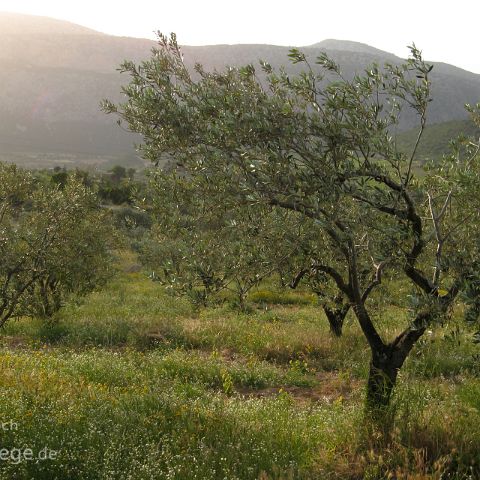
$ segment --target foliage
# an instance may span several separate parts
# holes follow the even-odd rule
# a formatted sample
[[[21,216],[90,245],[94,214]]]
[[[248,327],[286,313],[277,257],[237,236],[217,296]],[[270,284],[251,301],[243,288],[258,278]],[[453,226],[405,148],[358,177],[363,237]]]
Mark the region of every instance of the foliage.
[[[31,175],[13,166],[0,165],[1,190],[0,195],[0,223],[1,231],[0,254],[0,322],[2,326],[11,316],[30,315],[50,316],[61,307],[66,298],[72,295],[84,295],[104,280],[109,269],[110,256],[108,252],[108,244],[111,233],[104,212],[100,211],[94,194],[72,177],[62,186],[46,186],[34,181]]]
[[[284,248],[285,238],[296,225],[293,216],[271,208],[253,209],[247,204],[218,203],[216,194],[197,196],[187,177],[167,172],[154,172],[150,179],[148,196],[152,203],[149,210],[155,223],[150,235],[145,239],[141,257],[145,265],[153,270],[153,278],[162,281],[175,291],[188,294],[195,305],[205,305],[215,295],[222,291],[230,291],[234,293],[241,308],[245,308],[245,300],[248,292],[262,280],[272,274],[298,247]]]
[[[116,165],[111,169],[109,173],[101,176],[98,187],[98,195],[102,200],[116,205],[131,204],[136,188],[138,188],[138,183],[134,181],[135,169],[131,168],[128,169],[120,165]]]

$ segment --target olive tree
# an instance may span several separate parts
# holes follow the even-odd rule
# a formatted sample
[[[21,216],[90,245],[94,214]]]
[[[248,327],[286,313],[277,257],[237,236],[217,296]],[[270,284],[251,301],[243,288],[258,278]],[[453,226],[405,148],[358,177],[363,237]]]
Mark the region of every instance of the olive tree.
[[[121,68],[130,75],[130,83],[123,90],[127,100],[118,106],[105,101],[104,110],[118,114],[127,123],[130,129],[143,135],[142,155],[156,163],[164,154],[174,158],[189,175],[199,197],[205,182],[215,186],[228,201],[246,202],[253,206],[274,206],[310,219],[317,229],[318,247],[310,259],[308,267],[329,277],[350,305],[371,350],[370,370],[367,386],[367,410],[375,416],[380,415],[389,404],[398,373],[415,344],[431,324],[448,313],[468,279],[475,276],[478,263],[478,237],[475,233],[480,209],[471,207],[474,188],[469,180],[478,169],[475,159],[466,166],[459,162],[427,172],[427,181],[417,178],[416,151],[425,127],[430,96],[430,67],[415,47],[411,47],[411,57],[403,64],[372,65],[352,78],[345,78],[336,63],[323,54],[312,61],[297,49],[290,52],[291,61],[305,65],[305,72],[291,77],[283,70],[277,71],[263,61],[258,69],[252,65],[208,73],[198,64],[191,73],[185,66],[175,37],[159,36],[159,47],[154,49],[152,58],[139,65],[127,61]],[[379,329],[369,298],[380,282],[403,277],[411,286],[415,295],[410,320],[393,338],[386,338]],[[418,115],[418,138],[410,153],[398,151],[393,133],[403,110],[412,108]]]
[[[95,194],[72,177],[63,187],[42,184],[29,173],[11,165],[0,164],[0,325],[4,325],[11,317],[26,315],[49,317],[57,310],[70,295],[81,295],[90,291],[107,276],[110,259],[109,249],[110,231],[105,215],[98,207]]]
[[[216,190],[205,184],[201,195],[197,195],[196,184],[192,185],[188,177],[172,172],[157,171],[151,174],[147,195],[148,199],[146,207],[153,219],[153,227],[144,240],[141,250],[141,259],[145,265],[154,270],[151,277],[162,282],[174,292],[188,295],[195,305],[205,305],[221,292],[230,291],[234,296],[239,307],[244,310],[247,295],[252,288],[279,268],[299,247],[292,244],[285,250],[285,233],[277,231],[287,223],[294,228],[295,221],[289,213],[270,207],[259,209],[247,204],[230,203]]]
[[[309,219],[290,211],[270,206],[251,206],[248,202],[229,204],[226,196],[218,191],[218,185],[213,188],[202,186],[202,195],[198,195],[198,185],[191,185],[188,178],[168,170],[153,172],[150,179],[145,207],[154,220],[153,228],[143,239],[141,251],[141,261],[153,271],[151,277],[155,280],[160,281],[175,293],[187,295],[195,305],[205,305],[222,291],[232,291],[239,305],[243,310],[248,292],[265,278],[275,273],[282,276],[285,288],[289,277],[288,287],[296,289],[301,282],[317,296],[318,302],[326,316],[333,336],[341,336],[343,324],[350,306],[341,293],[323,272],[318,272],[309,263],[317,246],[317,228]]]
[[[350,309],[350,304],[342,292],[338,289],[336,285],[325,272],[316,270],[315,265],[299,269],[288,286],[294,290],[302,280],[317,297],[318,304],[320,305],[328,321],[331,334],[337,337],[342,336],[345,319]]]

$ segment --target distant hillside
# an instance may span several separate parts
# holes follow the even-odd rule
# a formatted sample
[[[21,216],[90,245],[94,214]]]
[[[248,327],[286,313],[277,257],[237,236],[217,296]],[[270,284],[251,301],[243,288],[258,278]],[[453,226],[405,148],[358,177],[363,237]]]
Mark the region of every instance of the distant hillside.
[[[335,50],[353,52],[361,53],[365,53],[382,57],[386,58],[389,57],[392,59],[398,58],[395,55],[385,52],[379,49],[375,48],[363,43],[351,41],[331,39],[327,39],[322,41],[306,47],[309,48],[328,50]]]
[[[480,131],[470,120],[462,120],[460,121],[452,121],[428,125],[425,130],[417,151],[419,160],[436,160],[441,159],[443,155],[450,153],[450,141],[462,134],[478,138]],[[399,135],[397,139],[397,145],[400,150],[407,153],[411,151],[415,143],[418,133],[418,129],[413,129]]]
[[[17,35],[21,36],[25,33],[31,35],[33,34],[38,35],[56,35],[60,34],[67,35],[105,35],[89,28],[65,21],[42,16],[36,16],[7,12],[0,12],[0,30],[2,35]]]
[[[150,40],[110,36],[67,22],[41,17],[0,13],[0,89],[2,93],[0,105],[0,161],[11,158],[20,163],[45,165],[66,163],[72,165],[80,162],[90,164],[120,161],[129,164],[141,162],[136,158],[133,143],[140,139],[119,128],[113,116],[105,116],[99,109],[99,103],[104,97],[118,102],[121,98],[121,86],[130,79],[116,70],[124,58],[138,62],[149,57],[154,42]],[[433,99],[429,119],[433,123],[462,119],[466,117],[463,107],[464,103],[475,103],[480,100],[480,76],[446,64],[436,64],[433,73]],[[301,67],[288,62],[288,47],[265,45],[214,45],[198,47],[187,46],[183,48],[186,64],[191,67],[197,62],[203,63],[206,69],[223,69],[225,65],[238,66],[264,59],[276,67],[284,64],[288,72],[298,72]],[[401,62],[394,55],[363,44],[349,41],[327,40],[303,49],[310,58],[314,58],[322,51],[326,51],[340,64],[345,75],[351,76],[373,62]],[[402,119],[401,129],[407,130],[414,125],[415,115],[408,111]]]

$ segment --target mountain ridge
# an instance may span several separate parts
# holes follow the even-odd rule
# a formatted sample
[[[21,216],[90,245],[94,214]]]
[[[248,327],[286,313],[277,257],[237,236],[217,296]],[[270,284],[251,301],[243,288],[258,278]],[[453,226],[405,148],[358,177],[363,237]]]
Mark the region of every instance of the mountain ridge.
[[[302,48],[310,48],[332,50],[336,50],[356,52],[368,53],[399,58],[392,53],[380,49],[364,43],[349,40],[331,39],[325,39],[312,45],[308,45]]]
[[[22,35],[24,30],[28,29],[30,33],[48,35],[55,33],[86,35],[105,35],[105,34],[90,28],[68,21],[45,16],[33,15],[4,11],[0,11],[0,36],[6,34],[13,34]]]
[[[48,155],[55,151],[55,161],[61,163],[61,155],[85,155],[94,158],[101,156],[129,158],[136,162],[133,142],[141,139],[123,131],[116,125],[114,117],[104,115],[99,108],[99,102],[106,97],[116,102],[122,100],[121,87],[129,82],[128,76],[119,74],[118,67],[126,59],[138,62],[148,59],[156,42],[148,39],[108,35],[71,23],[45,17],[0,13],[0,82],[0,88],[3,94],[0,109],[0,159],[6,159],[10,153],[20,162],[23,154],[29,160],[35,153]],[[206,70],[223,69],[226,65],[238,66],[250,63],[257,64],[260,59],[268,61],[275,69],[284,64],[288,74],[297,74],[302,66],[289,63],[288,54],[290,47],[261,44],[224,45],[183,46],[182,50],[187,67],[192,69],[196,62],[202,63]],[[436,63],[432,73],[433,87],[433,98],[430,123],[465,119],[467,115],[463,108],[464,103],[477,103],[480,99],[480,76],[451,65]],[[352,41],[328,39],[306,47],[300,47],[311,60],[325,50],[341,67],[347,78],[361,71],[373,62],[401,62],[400,58],[371,46]],[[415,119],[412,112],[406,112],[401,127],[404,131],[412,127]]]

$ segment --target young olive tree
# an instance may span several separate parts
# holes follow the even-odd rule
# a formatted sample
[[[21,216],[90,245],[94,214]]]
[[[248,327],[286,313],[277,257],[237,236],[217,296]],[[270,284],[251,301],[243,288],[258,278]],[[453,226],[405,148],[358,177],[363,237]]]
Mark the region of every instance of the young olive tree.
[[[275,206],[310,219],[318,230],[317,245],[308,267],[328,276],[351,307],[371,350],[370,371],[367,386],[367,411],[379,419],[389,404],[398,373],[415,344],[429,326],[449,311],[468,279],[477,274],[479,238],[475,235],[480,210],[474,205],[480,197],[472,198],[475,187],[469,179],[477,175],[477,161],[452,163],[450,168],[439,167],[423,181],[416,178],[415,154],[426,123],[427,108],[430,101],[430,67],[415,47],[411,47],[411,57],[402,65],[373,65],[351,79],[344,78],[338,66],[325,55],[320,55],[313,64],[298,50],[291,50],[290,59],[305,66],[305,72],[292,77],[263,62],[260,69],[261,79],[253,65],[209,73],[197,64],[194,76],[185,66],[174,35],[169,38],[160,35],[159,47],[153,51],[152,58],[138,66],[130,62],[123,63],[122,70],[130,75],[130,84],[123,89],[127,101],[119,106],[105,101],[104,110],[117,114],[128,123],[130,129],[143,135],[144,143],[141,148],[145,157],[155,162],[166,153],[181,164],[198,196],[203,196],[203,184],[216,185],[226,201],[261,206]],[[403,276],[410,283],[416,295],[410,322],[391,339],[381,334],[368,298],[384,276],[385,281]],[[392,134],[402,112],[407,107],[417,112],[419,121],[418,140],[409,155],[399,152]]]
[[[291,255],[283,262],[282,267],[283,274],[289,276],[290,280],[288,285],[291,289],[295,289],[301,284],[305,286],[316,295],[318,304],[322,309],[329,324],[331,335],[338,337],[342,336],[344,321],[350,309],[350,304],[347,299],[338,288],[334,281],[324,272],[316,269],[316,263],[311,259],[318,258],[323,253],[316,251],[323,246],[319,245],[318,238],[322,234],[317,224],[311,219],[303,216],[303,220],[293,232],[285,239],[297,246],[295,254]]]
[[[188,295],[196,305],[205,305],[217,294],[223,291],[232,291],[240,308],[244,310],[246,298],[250,290],[266,277],[272,274],[282,262],[296,250],[296,245],[282,257],[284,233],[278,231],[278,226],[290,221],[283,211],[270,207],[260,209],[247,204],[230,204],[218,191],[218,185],[213,190],[206,184],[200,196],[188,177],[171,172],[158,171],[151,174],[148,191],[149,211],[154,221],[153,227],[143,242],[141,258],[145,265],[154,270],[153,277],[161,281],[175,292]]]
[[[35,180],[29,173],[10,165],[0,164],[0,325],[4,325],[10,318],[25,315],[48,317],[58,310],[69,296],[86,294],[107,277],[110,256],[108,247],[110,231],[104,213],[98,208],[96,196],[79,182],[73,179],[69,180],[62,189],[57,186],[47,186]]]
[[[343,332],[343,327],[345,319],[350,309],[350,304],[344,295],[338,289],[333,281],[322,271],[317,271],[314,264],[313,266],[300,269],[292,280],[289,286],[293,289],[296,289],[302,279],[309,288],[317,297],[318,303],[321,307],[328,321],[331,334],[337,337],[341,337]]]

